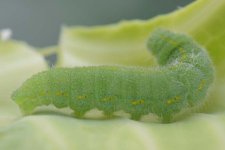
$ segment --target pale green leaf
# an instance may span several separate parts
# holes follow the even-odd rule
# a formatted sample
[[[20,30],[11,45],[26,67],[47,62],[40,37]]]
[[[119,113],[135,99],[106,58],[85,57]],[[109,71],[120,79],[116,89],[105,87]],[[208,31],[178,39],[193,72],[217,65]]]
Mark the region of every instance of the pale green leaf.
[[[13,91],[17,89],[25,80],[33,75],[33,74],[45,69],[47,69],[47,66],[43,57],[38,54],[33,48],[24,43],[16,41],[8,40],[9,41],[4,41],[0,40],[0,95],[0,126],[4,124],[8,120],[14,119],[15,116],[20,116],[21,114],[19,110],[17,105],[12,101],[10,97]]]

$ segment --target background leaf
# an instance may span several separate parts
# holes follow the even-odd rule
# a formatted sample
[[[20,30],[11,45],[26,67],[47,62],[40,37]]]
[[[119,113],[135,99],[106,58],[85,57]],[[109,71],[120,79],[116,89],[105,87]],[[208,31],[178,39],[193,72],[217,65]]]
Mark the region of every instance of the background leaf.
[[[0,40],[0,95],[0,126],[6,124],[8,119],[9,121],[13,119],[17,116],[20,116],[21,114],[19,110],[17,105],[12,101],[10,97],[13,91],[17,89],[26,79],[30,77],[35,73],[36,73],[45,69],[47,69],[47,66],[42,56],[37,53],[33,48],[22,42],[14,41],[10,40],[8,41],[4,41]]]

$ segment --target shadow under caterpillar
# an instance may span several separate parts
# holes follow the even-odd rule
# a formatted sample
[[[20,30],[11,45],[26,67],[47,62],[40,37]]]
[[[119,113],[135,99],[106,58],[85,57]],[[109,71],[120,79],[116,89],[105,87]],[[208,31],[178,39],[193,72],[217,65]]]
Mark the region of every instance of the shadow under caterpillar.
[[[74,111],[75,116],[79,117],[83,117],[86,112],[94,108],[102,110],[106,116],[111,116],[115,111],[123,110],[131,115],[131,119],[138,120],[144,115],[151,113],[155,114],[164,122],[169,122],[173,119],[174,115],[186,109],[202,104],[207,93],[208,89],[214,78],[214,70],[210,59],[206,51],[188,36],[161,29],[152,32],[147,44],[148,48],[157,59],[159,66],[155,68],[119,66],[98,66],[86,67],[64,68],[57,68],[42,72],[34,75],[29,79],[18,89],[12,94],[12,98],[26,115],[32,113],[35,108],[39,106],[52,104],[58,108],[68,107]]]

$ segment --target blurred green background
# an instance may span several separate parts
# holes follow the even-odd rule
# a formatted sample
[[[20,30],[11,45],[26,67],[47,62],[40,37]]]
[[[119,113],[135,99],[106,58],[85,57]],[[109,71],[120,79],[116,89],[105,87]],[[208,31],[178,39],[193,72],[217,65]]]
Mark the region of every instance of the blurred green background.
[[[152,17],[158,14],[161,14],[169,12],[184,6],[188,4],[194,0],[0,0],[0,29],[9,28],[13,30],[13,38],[26,41],[34,46],[41,47],[53,45],[57,43],[61,26],[64,25],[68,26],[77,25],[83,25],[90,26],[102,24],[107,24],[117,22],[121,20],[138,19],[147,19]]]

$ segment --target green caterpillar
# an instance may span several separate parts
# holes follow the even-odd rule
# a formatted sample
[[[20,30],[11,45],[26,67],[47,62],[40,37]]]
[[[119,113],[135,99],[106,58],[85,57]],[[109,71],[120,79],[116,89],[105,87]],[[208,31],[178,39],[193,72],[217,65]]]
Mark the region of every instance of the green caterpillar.
[[[210,85],[213,81],[214,75],[214,70],[210,59],[205,50],[196,43],[189,37],[183,34],[175,33],[162,29],[158,29],[152,33],[148,41],[147,46],[156,57],[159,65],[160,66],[152,68],[140,67],[116,66],[74,67],[76,68],[56,68],[36,74],[29,79],[17,90],[13,93],[12,98],[20,107],[24,113],[29,114],[38,106],[52,104],[58,108],[68,107],[74,111],[75,116],[82,118],[88,110],[95,108],[103,111],[106,116],[111,116],[115,111],[123,110],[131,115],[131,119],[138,120],[144,115],[151,113],[155,114],[165,122],[170,122],[176,114],[180,112],[202,104],[206,95]]]

